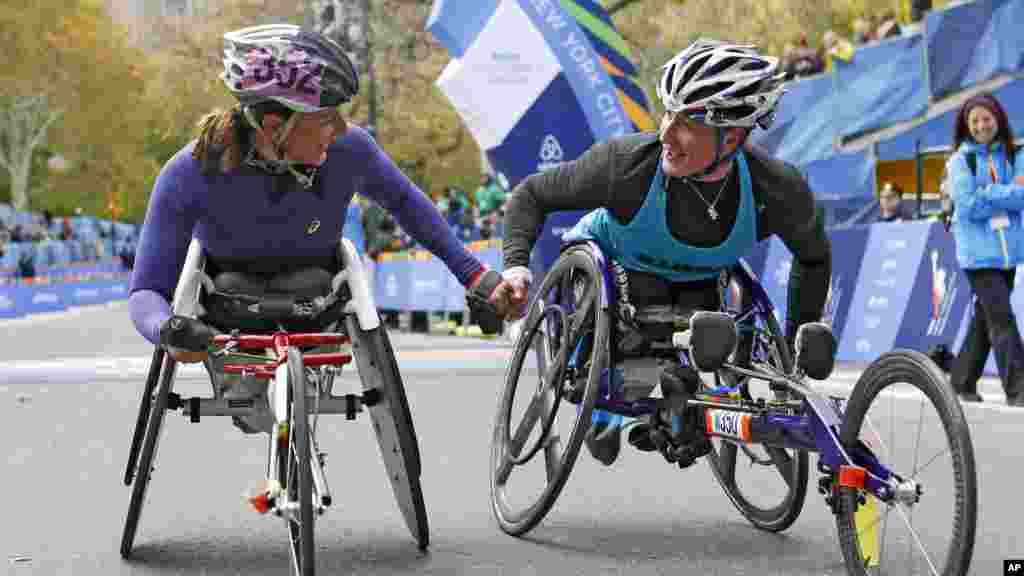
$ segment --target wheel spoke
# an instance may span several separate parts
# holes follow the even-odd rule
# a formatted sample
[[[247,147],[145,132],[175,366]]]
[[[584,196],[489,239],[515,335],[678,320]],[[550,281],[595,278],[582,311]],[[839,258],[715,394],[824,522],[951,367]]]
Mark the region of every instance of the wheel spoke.
[[[914,529],[912,521],[906,514],[901,505],[897,505],[896,509],[905,522],[910,533],[921,552],[922,555],[926,561],[933,575],[938,576],[939,574],[916,530]]]
[[[548,438],[544,440],[544,453],[547,479],[550,483],[557,475],[561,462],[561,443],[558,434],[553,434]],[[545,413],[555,409],[557,400],[554,396],[554,391],[549,388],[542,393],[541,399]],[[554,429],[554,422],[551,428]]]

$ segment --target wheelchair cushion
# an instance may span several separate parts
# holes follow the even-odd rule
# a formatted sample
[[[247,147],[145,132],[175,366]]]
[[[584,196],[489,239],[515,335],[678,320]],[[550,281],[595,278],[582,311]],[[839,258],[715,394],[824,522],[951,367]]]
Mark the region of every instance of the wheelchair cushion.
[[[213,279],[215,292],[211,294],[204,293],[203,307],[208,311],[203,320],[222,331],[239,330],[243,332],[263,333],[276,331],[280,323],[287,331],[298,332],[321,331],[341,318],[345,299],[339,298],[317,314],[311,314],[318,302],[322,305],[332,292],[332,274],[323,268],[301,268],[296,270],[271,275],[255,274],[233,271],[220,272]]]
[[[735,322],[729,314],[721,312],[699,311],[693,314],[690,322],[692,332],[690,346],[690,356],[696,368],[702,371],[710,371],[717,370],[736,349],[738,341],[738,335]]]

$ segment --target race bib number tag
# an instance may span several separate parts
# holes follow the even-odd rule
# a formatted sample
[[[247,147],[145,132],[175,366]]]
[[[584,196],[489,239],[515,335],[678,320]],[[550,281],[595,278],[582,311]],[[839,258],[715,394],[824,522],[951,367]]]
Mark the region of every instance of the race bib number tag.
[[[710,435],[726,437],[749,442],[751,441],[751,415],[744,413],[726,410],[709,410],[705,412],[706,428],[706,433]]]
[[[1010,224],[1010,221],[1007,213],[1000,213],[991,217],[989,221],[990,228],[994,230],[1002,230],[1008,228]]]

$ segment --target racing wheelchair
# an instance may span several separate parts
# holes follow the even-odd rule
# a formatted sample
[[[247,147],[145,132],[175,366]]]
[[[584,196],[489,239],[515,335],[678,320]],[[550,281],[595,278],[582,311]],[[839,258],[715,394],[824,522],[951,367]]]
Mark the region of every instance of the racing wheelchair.
[[[264,328],[222,330],[213,337],[206,367],[214,394],[210,397],[183,398],[173,391],[178,364],[160,345],[154,351],[143,392],[124,479],[132,491],[119,552],[125,559],[130,557],[153,468],[166,412],[179,410],[194,423],[207,416],[232,416],[238,425],[256,426],[248,432],[266,432],[268,439],[267,487],[249,498],[256,511],[282,518],[288,529],[293,573],[303,576],[315,574],[314,524],[317,516],[324,514],[333,501],[325,476],[325,454],[317,448],[316,423],[319,414],[345,414],[350,421],[364,411],[369,412],[396,501],[407,526],[421,551],[429,544],[428,524],[420,482],[420,456],[413,423],[396,360],[383,324],[379,320],[361,260],[350,241],[343,239],[338,250],[337,271],[309,302],[292,296],[224,293],[207,273],[212,268],[196,239],[192,240],[172,304],[175,315],[208,320],[211,306],[235,310]],[[362,394],[333,395],[333,381],[354,358],[362,386]],[[230,393],[243,383],[264,392],[239,396]]]
[[[503,532],[519,537],[534,528],[549,512],[566,483],[592,422],[619,416],[630,445],[663,456],[671,465],[686,468],[703,456],[731,503],[756,529],[779,533],[792,525],[802,511],[807,492],[811,454],[817,454],[818,490],[834,517],[844,563],[849,574],[967,574],[973,550],[977,501],[973,448],[962,409],[934,363],[920,352],[899,349],[883,354],[863,371],[846,398],[823,392],[834,367],[836,340],[826,323],[801,325],[791,351],[767,294],[744,260],[719,274],[720,310],[637,309],[629,305],[624,271],[593,242],[568,243],[531,297],[509,364],[492,434],[490,493],[493,513]],[[639,393],[617,374],[636,333],[645,341],[642,354],[656,361],[650,379],[663,372],[691,374],[690,380],[662,378],[660,395],[651,384]],[[915,451],[908,462],[896,466],[894,458],[909,446]],[[940,502],[936,513],[921,505]],[[921,415],[917,426],[904,420]]]

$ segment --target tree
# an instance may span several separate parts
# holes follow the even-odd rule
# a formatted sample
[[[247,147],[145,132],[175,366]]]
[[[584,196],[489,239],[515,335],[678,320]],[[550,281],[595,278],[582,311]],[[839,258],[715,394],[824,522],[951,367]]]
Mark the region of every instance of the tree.
[[[33,160],[33,153],[43,141],[49,128],[61,115],[63,111],[52,109],[46,94],[23,96],[12,92],[0,94],[0,166],[8,172],[11,180],[10,188],[12,203],[16,210],[26,210],[29,205],[29,185]]]

